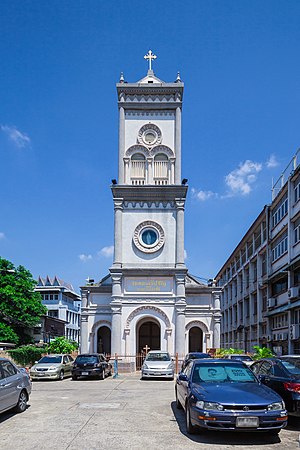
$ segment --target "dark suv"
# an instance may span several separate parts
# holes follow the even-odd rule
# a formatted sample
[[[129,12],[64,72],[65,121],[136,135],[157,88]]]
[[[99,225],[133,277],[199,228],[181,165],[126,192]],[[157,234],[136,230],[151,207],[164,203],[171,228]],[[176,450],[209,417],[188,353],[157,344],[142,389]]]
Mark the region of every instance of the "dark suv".
[[[72,379],[77,380],[79,376],[88,377],[97,377],[103,380],[106,378],[104,377],[111,375],[112,367],[107,361],[106,357],[102,354],[92,353],[86,354],[81,354],[77,356],[72,369]]]

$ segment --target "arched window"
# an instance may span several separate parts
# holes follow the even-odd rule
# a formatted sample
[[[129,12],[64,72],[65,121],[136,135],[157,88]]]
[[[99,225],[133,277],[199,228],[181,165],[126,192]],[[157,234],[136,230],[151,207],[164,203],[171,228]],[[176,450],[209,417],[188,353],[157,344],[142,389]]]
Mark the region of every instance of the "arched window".
[[[154,158],[154,184],[159,185],[167,185],[169,182],[169,161],[168,156],[162,153],[158,153]]]
[[[136,153],[132,155],[131,160],[131,184],[136,185],[144,185],[145,183],[146,163],[145,156],[140,153]]]

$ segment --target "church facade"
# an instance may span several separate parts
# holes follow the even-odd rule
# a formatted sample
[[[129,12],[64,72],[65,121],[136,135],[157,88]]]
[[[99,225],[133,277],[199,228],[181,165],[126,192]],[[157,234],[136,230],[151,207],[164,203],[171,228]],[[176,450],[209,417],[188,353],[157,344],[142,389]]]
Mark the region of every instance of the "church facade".
[[[103,352],[120,355],[129,359],[146,348],[166,350],[181,357],[189,351],[206,351],[220,346],[220,289],[213,285],[208,286],[189,274],[185,262],[184,239],[184,218],[187,189],[186,180],[181,178],[181,119],[184,85],[178,73],[176,81],[171,83],[164,82],[155,76],[151,64],[155,57],[150,50],[145,58],[149,60],[149,69],[146,76],[135,83],[126,83],[122,74],[117,87],[119,119],[118,181],[114,179],[111,187],[114,209],[114,259],[108,275],[98,282],[89,283],[81,288],[82,302],[81,329],[81,352]]]

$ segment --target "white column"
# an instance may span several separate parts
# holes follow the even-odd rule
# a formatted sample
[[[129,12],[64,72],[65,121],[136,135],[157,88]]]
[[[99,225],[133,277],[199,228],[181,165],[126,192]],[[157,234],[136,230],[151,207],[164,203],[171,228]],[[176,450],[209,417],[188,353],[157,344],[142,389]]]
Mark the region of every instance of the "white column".
[[[216,348],[220,348],[221,323],[221,318],[222,316],[220,308],[220,299],[221,291],[217,290],[212,292],[214,304],[213,326],[213,347]]]
[[[111,273],[112,277],[112,300],[110,304],[112,313],[112,318],[111,341],[111,353],[113,354],[117,353],[119,355],[121,352],[121,338],[122,340],[121,331],[121,320],[122,314],[121,289],[122,273]]]
[[[175,184],[181,184],[181,109],[179,106],[176,109],[175,124],[175,154],[176,158],[175,169]]]
[[[119,356],[121,353],[121,316],[122,310],[121,305],[114,304],[111,308],[112,312],[112,320],[111,341],[111,353],[113,356],[116,352]]]
[[[114,216],[115,214],[114,221],[114,259],[113,266],[116,267],[121,267],[122,263],[122,217],[123,203],[122,199],[114,199]]]
[[[147,158],[147,167],[146,180],[146,184],[154,184],[153,177],[153,158]]]
[[[119,109],[119,164],[118,179],[118,183],[120,184],[124,184],[124,163],[123,159],[125,150],[125,112],[124,107],[120,106]],[[120,101],[124,101],[123,95]]]
[[[170,177],[169,184],[175,184],[175,163],[176,159],[174,158],[170,158]]]
[[[176,200],[176,255],[176,267],[185,266],[184,259],[184,201],[178,200]]]
[[[125,169],[124,176],[124,184],[131,184],[130,175],[130,171],[129,166],[130,158],[124,158],[124,171]]]
[[[81,296],[82,300],[81,318],[80,331],[80,352],[83,353],[87,353],[89,350],[89,339],[88,320],[88,316],[87,312],[88,304],[88,291],[83,291]]]
[[[176,307],[176,318],[175,339],[175,353],[178,353],[179,357],[183,357],[185,353],[185,306],[181,306],[183,307]]]

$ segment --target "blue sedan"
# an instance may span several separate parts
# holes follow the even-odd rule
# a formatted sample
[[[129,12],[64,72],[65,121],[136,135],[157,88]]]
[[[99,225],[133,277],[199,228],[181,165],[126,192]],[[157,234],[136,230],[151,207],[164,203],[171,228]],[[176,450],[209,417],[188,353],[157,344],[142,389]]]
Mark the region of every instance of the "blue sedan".
[[[177,408],[185,410],[187,432],[191,434],[206,429],[222,431],[248,431],[269,432],[269,434],[276,434],[287,425],[287,413],[284,402],[280,396],[269,388],[261,384],[250,369],[240,361],[217,359],[190,360],[182,373],[178,375],[175,388]]]

